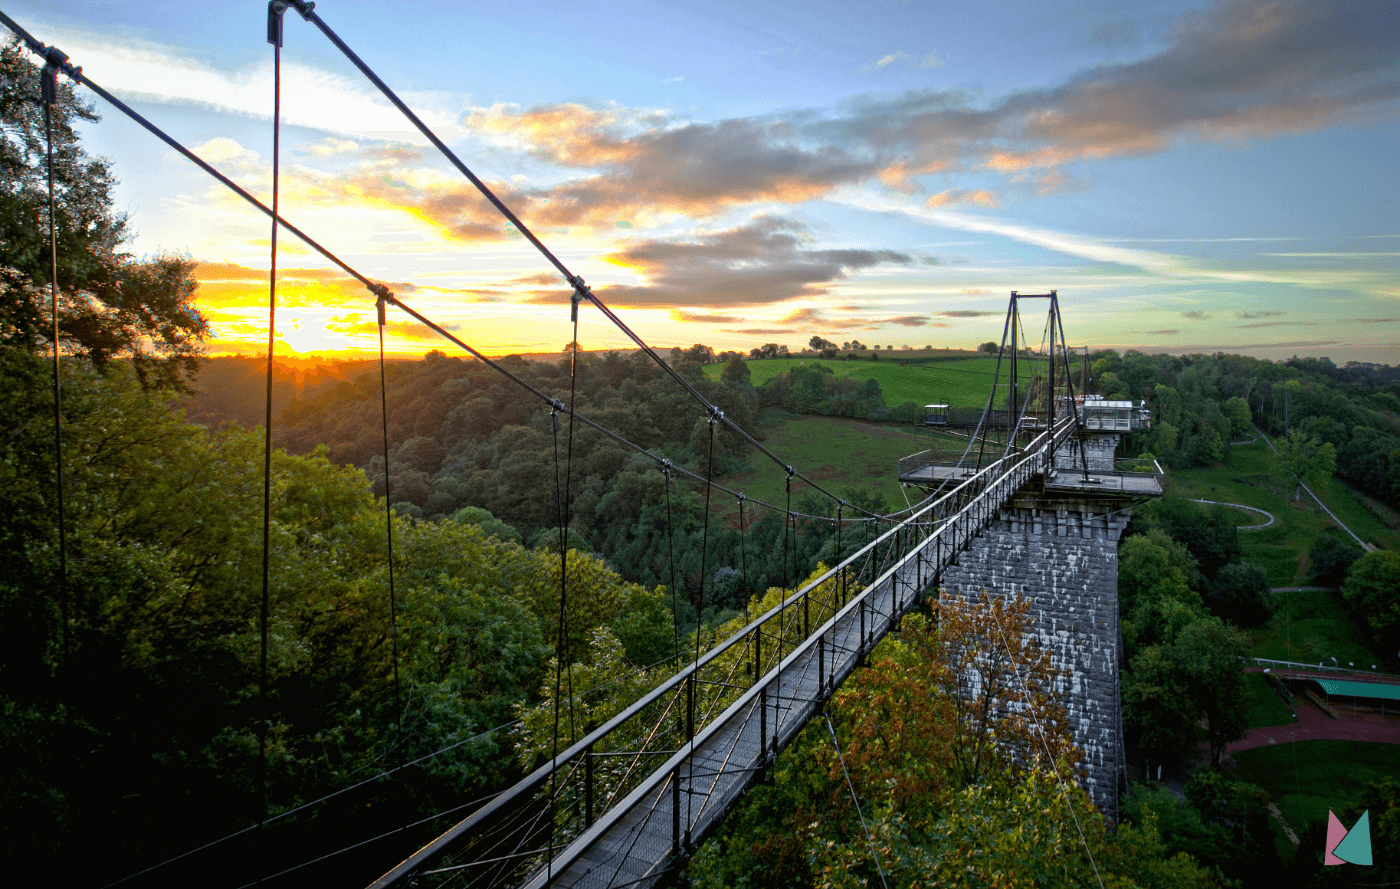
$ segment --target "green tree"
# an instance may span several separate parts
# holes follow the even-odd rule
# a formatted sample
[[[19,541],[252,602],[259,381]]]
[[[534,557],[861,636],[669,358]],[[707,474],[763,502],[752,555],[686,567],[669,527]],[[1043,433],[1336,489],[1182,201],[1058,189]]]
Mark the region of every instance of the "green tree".
[[[496,537],[503,541],[522,543],[522,537],[516,529],[492,515],[489,511],[478,507],[464,507],[452,515],[452,520],[459,523],[478,526],[488,535]]]
[[[176,256],[160,256],[141,263],[120,249],[128,235],[125,215],[114,211],[112,191],[117,181],[107,161],[87,155],[74,128],[78,122],[99,120],[91,106],[78,101],[71,83],[59,77],[59,98],[53,114],[59,301],[59,335],[66,353],[89,357],[99,369],[118,356],[130,360],[144,386],[183,386],[184,378],[193,373],[208,323],[192,304],[196,285],[191,276],[194,263]],[[0,142],[0,343],[33,351],[49,349],[52,333],[44,113],[39,102],[39,71],[16,39],[0,50],[0,119],[6,135]]]
[[[1138,652],[1122,678],[1123,722],[1127,743],[1147,756],[1150,764],[1170,764],[1189,754],[1195,747],[1199,707],[1193,700],[1176,663],[1157,644]]]
[[[741,387],[750,385],[751,372],[745,361],[738,356],[734,356],[725,364],[721,374],[721,379],[724,383]]]
[[[1364,622],[1370,634],[1387,656],[1400,647],[1400,554],[1390,550],[1375,550],[1364,555],[1351,566],[1342,588],[1342,595],[1352,609]]]
[[[1232,438],[1241,439],[1248,434],[1252,426],[1252,419],[1248,403],[1245,399],[1238,396],[1233,396],[1225,403],[1225,413],[1231,425]]]
[[[1250,649],[1249,637],[1215,617],[1204,617],[1181,629],[1169,652],[1184,680],[1190,695],[1199,705],[1207,721],[1212,764],[1218,766],[1226,744],[1243,737],[1246,731],[1249,694],[1243,671],[1242,659]]]
[[[978,352],[990,354],[996,354],[999,350],[999,345],[995,342],[988,341],[981,344],[976,348]]]
[[[1341,587],[1351,567],[1364,553],[1350,539],[1330,528],[1315,540],[1309,551],[1308,555],[1316,582],[1323,585]]]
[[[1266,572],[1262,567],[1241,561],[1228,564],[1222,569],[1212,583],[1206,602],[1214,614],[1240,626],[1250,627],[1257,626],[1267,620],[1273,610],[1272,595]]]
[[[1297,479],[1299,483],[1316,486],[1321,484],[1336,471],[1336,448],[1329,442],[1323,443],[1314,435],[1308,435],[1294,428],[1279,444],[1279,460],[1286,477]]]

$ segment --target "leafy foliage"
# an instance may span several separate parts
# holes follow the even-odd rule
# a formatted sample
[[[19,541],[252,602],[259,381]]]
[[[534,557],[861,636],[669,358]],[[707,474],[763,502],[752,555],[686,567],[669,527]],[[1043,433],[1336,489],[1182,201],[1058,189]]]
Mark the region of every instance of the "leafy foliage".
[[[1381,650],[1387,652],[1400,647],[1400,553],[1384,550],[1377,550],[1365,554],[1351,566],[1342,589],[1342,594],[1347,603],[1363,621],[1373,639]]]
[[[176,256],[158,256],[142,262],[119,250],[127,237],[125,216],[112,208],[115,177],[106,160],[89,156],[81,146],[75,127],[79,121],[97,121],[93,108],[78,101],[71,83],[60,77],[59,96],[53,110],[54,172],[56,202],[54,222],[58,244],[58,327],[63,351],[87,357],[100,369],[116,356],[129,359],[143,384],[178,388],[193,371],[207,323],[193,305],[192,262]],[[44,110],[39,101],[39,71],[16,38],[0,49],[0,117],[5,135],[0,140],[0,344],[35,351],[50,348],[53,331],[46,148]]]

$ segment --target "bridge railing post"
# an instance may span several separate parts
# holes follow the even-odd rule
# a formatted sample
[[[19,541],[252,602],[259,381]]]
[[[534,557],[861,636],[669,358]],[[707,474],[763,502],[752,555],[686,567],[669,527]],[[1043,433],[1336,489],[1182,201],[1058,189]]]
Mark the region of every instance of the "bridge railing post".
[[[591,827],[594,822],[595,757],[591,746],[584,751],[585,769],[585,827]]]
[[[760,721],[760,728],[759,749],[761,755],[764,750],[767,742],[767,688],[765,686],[760,689],[759,701]]]
[[[673,840],[672,855],[678,858],[682,855],[682,842],[680,822],[680,803],[681,799],[680,790],[680,768],[678,764],[673,770],[671,777],[672,787],[672,826]]]

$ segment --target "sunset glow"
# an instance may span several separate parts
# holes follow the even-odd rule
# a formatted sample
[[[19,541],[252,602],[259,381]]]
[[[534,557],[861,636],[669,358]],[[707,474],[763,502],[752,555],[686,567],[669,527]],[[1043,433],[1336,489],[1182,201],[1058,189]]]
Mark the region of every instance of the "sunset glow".
[[[769,341],[800,347],[813,335],[897,346],[970,347],[993,337],[1009,291],[1059,290],[1070,338],[1091,346],[1394,362],[1400,351],[1400,220],[1390,171],[1400,148],[1400,34],[1380,4],[1238,0],[1208,4],[1091,4],[1076,12],[970,10],[954,18],[914,3],[766,11],[735,3],[696,9],[543,3],[516,10],[445,3],[337,0],[317,10],[569,267],[651,343],[745,350]],[[356,268],[485,353],[556,352],[573,338],[565,281],[312,27],[291,15],[284,52],[280,197],[283,214]],[[61,47],[86,73],[263,200],[270,199],[272,54],[264,39],[265,2],[213,4],[192,18],[184,4],[19,1],[6,9],[41,40]],[[267,346],[269,231],[265,218],[91,94],[103,122],[83,129],[88,151],[112,159],[137,255],[173,251],[197,261],[198,303],[213,325],[210,354],[259,352]],[[373,297],[291,236],[280,238],[277,340],[292,353],[350,356],[378,350]],[[388,318],[386,350],[408,355],[451,346],[401,314]],[[598,311],[584,309],[578,338],[587,350],[631,345]]]

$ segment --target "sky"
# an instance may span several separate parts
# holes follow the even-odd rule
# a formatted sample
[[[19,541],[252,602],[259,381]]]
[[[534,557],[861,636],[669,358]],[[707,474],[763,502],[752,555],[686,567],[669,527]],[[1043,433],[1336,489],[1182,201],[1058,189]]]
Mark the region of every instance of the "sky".
[[[1400,6],[1384,2],[1225,2],[927,3],[537,2],[475,5],[457,0],[322,0],[317,12],[571,270],[648,343],[746,350],[770,341],[801,348],[814,336],[869,345],[968,348],[1000,337],[1009,294],[1057,292],[1071,346],[1400,363]],[[485,354],[556,352],[572,339],[568,284],[308,21],[288,11],[282,60],[280,207],[285,218]],[[273,48],[267,43],[264,1],[7,0],[0,8],[142,114],[266,202],[271,202]],[[82,130],[87,150],[111,160],[136,257],[175,253],[193,260],[212,354],[266,349],[270,252],[267,218],[91,93],[102,120]],[[278,239],[278,338],[285,351],[343,356],[377,348],[373,296],[287,234]],[[391,353],[452,347],[402,314],[391,314],[385,336]],[[630,343],[594,306],[580,311],[578,342],[591,351]],[[1044,318],[1026,310],[1026,338],[1043,340]]]

